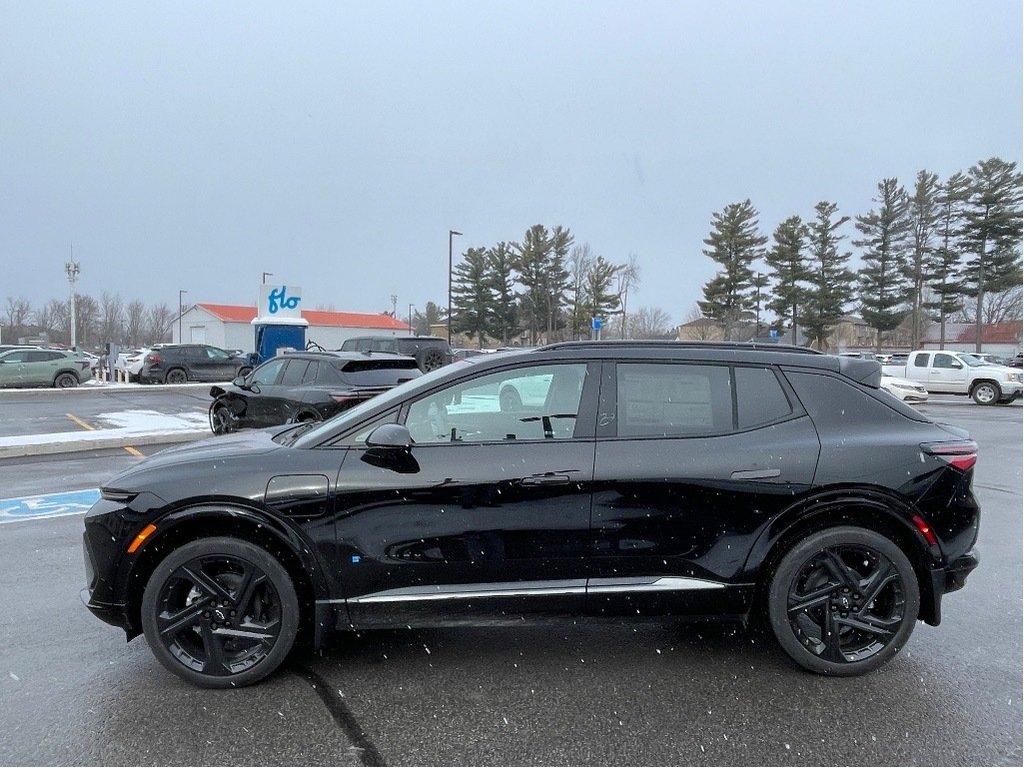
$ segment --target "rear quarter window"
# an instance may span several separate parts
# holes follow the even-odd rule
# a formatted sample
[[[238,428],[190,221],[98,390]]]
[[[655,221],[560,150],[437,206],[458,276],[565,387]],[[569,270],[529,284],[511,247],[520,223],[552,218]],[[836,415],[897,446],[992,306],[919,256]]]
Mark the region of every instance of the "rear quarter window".
[[[907,419],[919,422],[928,422],[924,416],[895,398],[887,397],[883,400],[838,377],[803,371],[787,370],[785,374],[800,400],[817,427],[846,431],[852,434],[860,426],[868,424],[897,427]]]
[[[743,430],[775,422],[790,416],[793,412],[793,407],[772,368],[756,368],[736,367],[735,372],[737,403],[738,429]]]

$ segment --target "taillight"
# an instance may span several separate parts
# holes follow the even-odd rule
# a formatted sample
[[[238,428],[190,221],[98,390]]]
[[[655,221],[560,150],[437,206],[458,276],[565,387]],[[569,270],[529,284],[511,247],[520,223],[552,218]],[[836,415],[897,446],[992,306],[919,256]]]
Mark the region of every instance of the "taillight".
[[[332,393],[330,396],[337,404],[354,404],[366,398],[360,396],[349,394]]]
[[[144,363],[152,365],[159,364],[160,362],[160,356],[154,353],[149,353],[151,354],[147,354],[144,360]]]
[[[977,460],[977,443],[972,440],[957,440],[955,441],[947,441],[924,443],[920,445],[921,450],[928,455],[935,456],[961,471],[965,472],[973,467]]]

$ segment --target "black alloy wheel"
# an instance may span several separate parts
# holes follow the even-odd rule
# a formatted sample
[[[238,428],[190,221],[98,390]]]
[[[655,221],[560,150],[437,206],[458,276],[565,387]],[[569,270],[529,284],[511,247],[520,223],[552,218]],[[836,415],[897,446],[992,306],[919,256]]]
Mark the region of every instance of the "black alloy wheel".
[[[72,388],[78,386],[79,382],[78,378],[72,373],[65,372],[57,375],[54,381],[53,386],[57,388]]]
[[[168,371],[165,376],[164,380],[166,384],[181,384],[187,382],[187,374],[182,368],[175,368]]]
[[[442,352],[435,348],[428,348],[420,352],[417,361],[420,368],[426,373],[441,367],[445,364],[444,356]]]
[[[210,424],[212,432],[217,435],[230,433],[235,430],[237,419],[230,407],[228,403],[225,399],[218,399],[213,402],[210,407],[209,414]]]
[[[876,532],[861,528],[841,527],[818,532],[800,542],[782,558],[771,580],[768,597],[768,616],[774,634],[787,654],[803,667],[817,673],[841,676],[852,676],[872,671],[889,661],[906,643],[916,623],[920,602],[919,588],[914,570],[905,554],[894,542]]]
[[[298,632],[299,606],[294,586],[283,566],[265,550],[244,540],[216,537],[193,542],[173,551],[154,571],[145,589],[142,604],[142,622],[145,636],[156,658],[169,670],[190,683],[207,688],[241,687],[257,682],[273,672],[289,654]]]

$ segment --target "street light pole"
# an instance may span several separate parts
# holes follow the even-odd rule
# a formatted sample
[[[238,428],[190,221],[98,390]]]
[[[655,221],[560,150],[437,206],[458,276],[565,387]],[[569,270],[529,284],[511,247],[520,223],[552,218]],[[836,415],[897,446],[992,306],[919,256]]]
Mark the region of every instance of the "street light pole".
[[[449,347],[451,345],[452,335],[451,323],[452,309],[452,287],[453,255],[452,246],[453,236],[462,236],[461,232],[449,230],[449,244],[448,267],[448,295],[447,318],[447,334]]]
[[[271,276],[273,276],[273,273],[266,272],[262,272],[262,279],[261,277],[262,284],[266,284],[266,277]]]
[[[408,308],[408,323],[411,334],[413,332],[412,321],[413,309],[414,305],[411,303],[409,303]]]
[[[70,345],[73,350],[76,346],[77,342],[76,335],[76,294],[75,287],[80,271],[80,264],[76,262],[73,259],[65,263],[65,269],[70,285]]]
[[[187,293],[187,290],[179,290],[179,317],[178,321],[179,331],[178,342],[179,344],[183,343],[182,334],[182,324],[183,306],[182,299],[183,295]]]

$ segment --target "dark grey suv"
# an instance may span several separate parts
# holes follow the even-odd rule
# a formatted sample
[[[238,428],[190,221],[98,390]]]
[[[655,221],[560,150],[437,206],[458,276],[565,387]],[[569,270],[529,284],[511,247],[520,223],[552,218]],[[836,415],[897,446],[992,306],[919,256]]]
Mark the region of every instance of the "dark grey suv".
[[[452,362],[454,358],[452,350],[447,341],[439,337],[428,336],[395,337],[381,336],[366,336],[347,339],[341,347],[341,351],[378,352],[386,352],[413,357],[421,371],[428,372]]]
[[[201,344],[181,344],[177,345],[165,345],[155,348],[146,355],[139,376],[140,381],[144,383],[184,383],[188,381],[213,382],[228,382],[239,376],[248,374],[253,368],[248,355],[228,352],[215,346]]]

